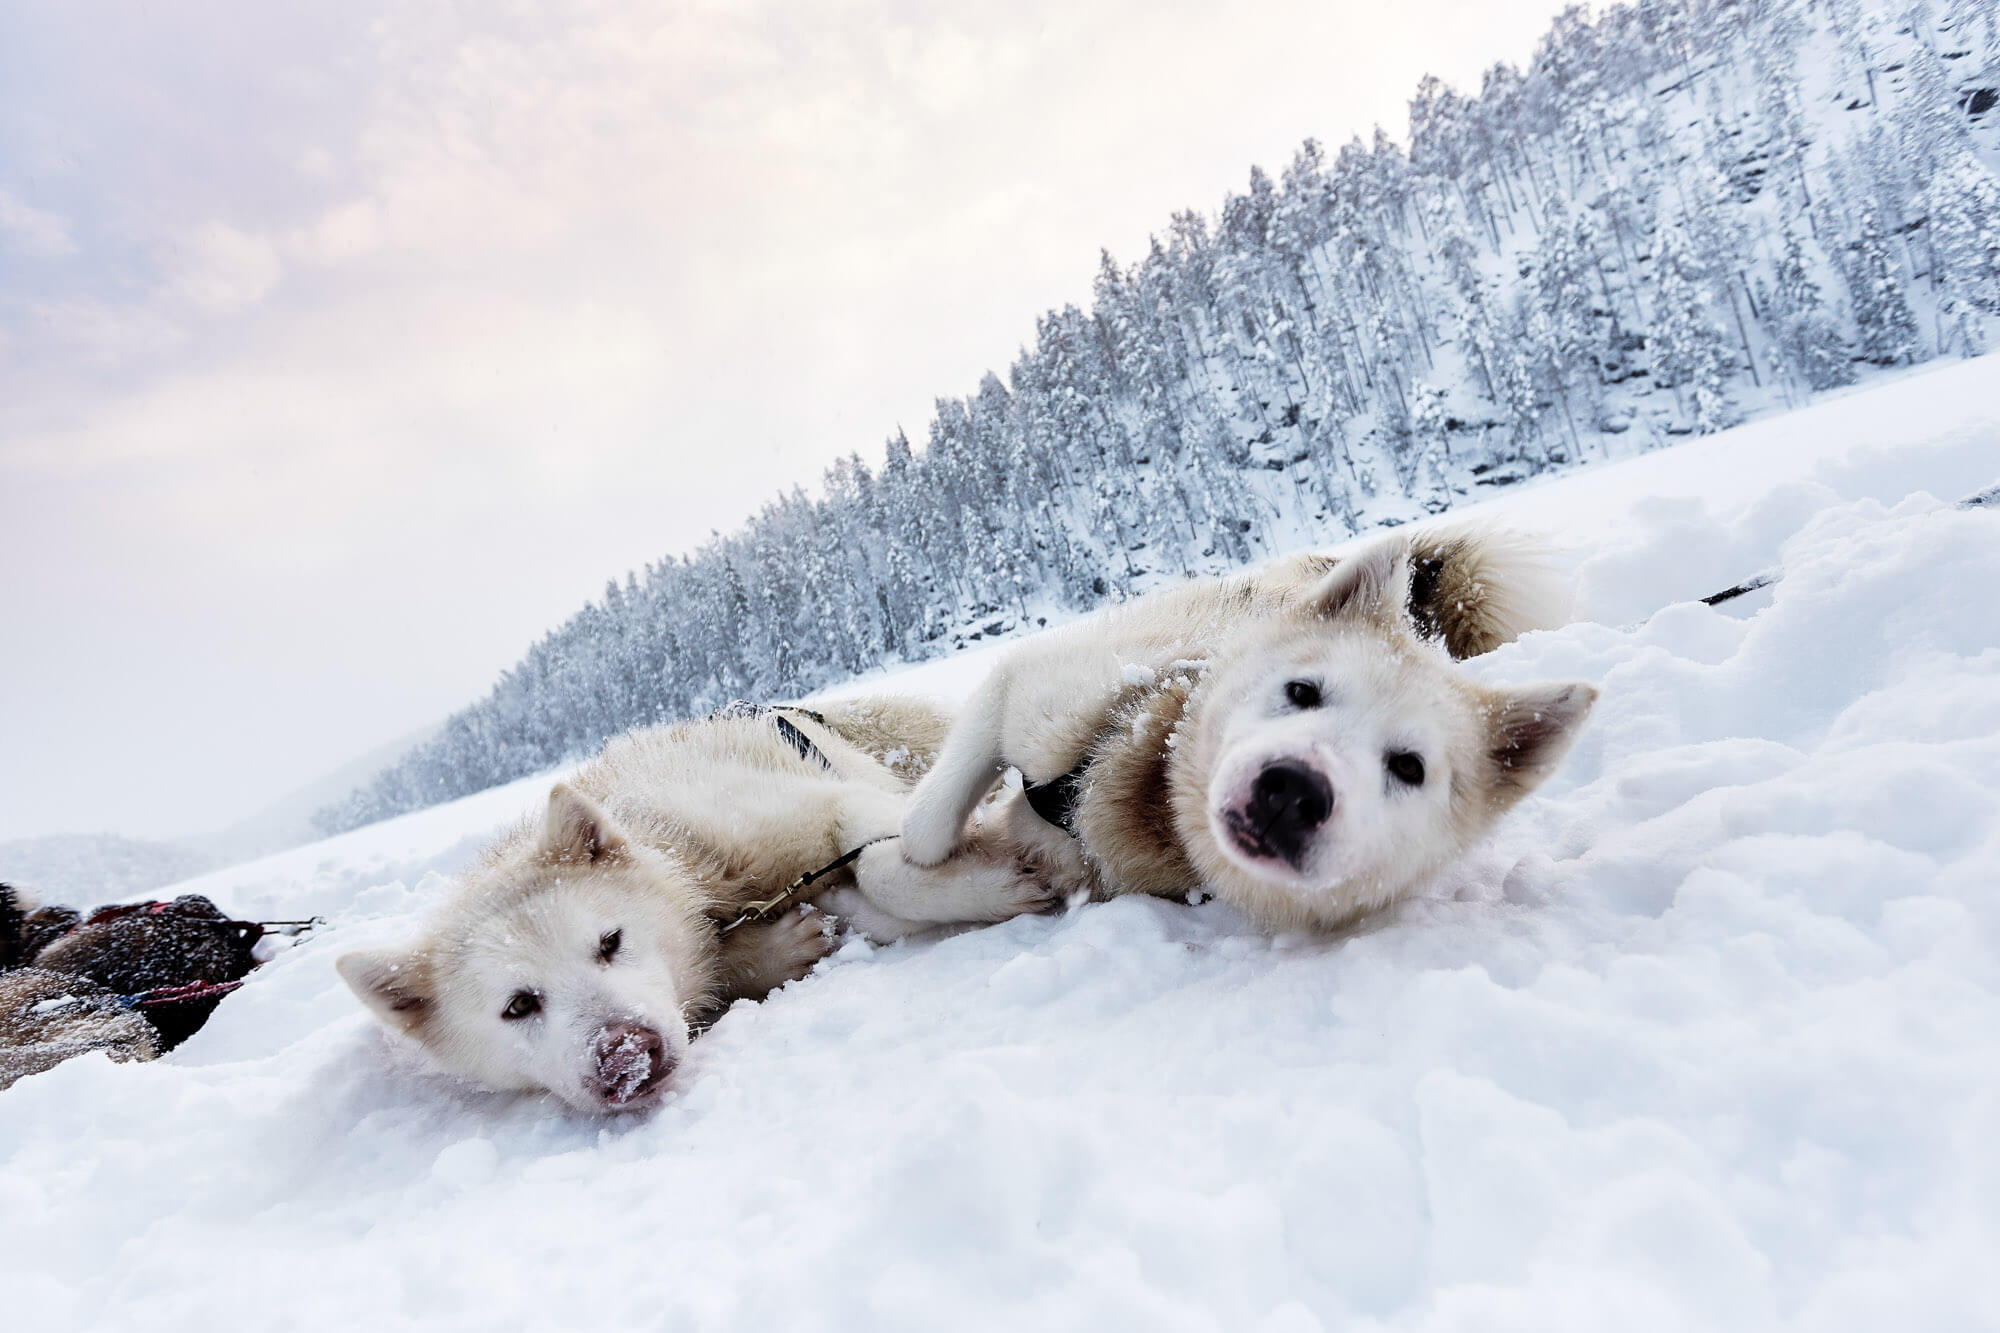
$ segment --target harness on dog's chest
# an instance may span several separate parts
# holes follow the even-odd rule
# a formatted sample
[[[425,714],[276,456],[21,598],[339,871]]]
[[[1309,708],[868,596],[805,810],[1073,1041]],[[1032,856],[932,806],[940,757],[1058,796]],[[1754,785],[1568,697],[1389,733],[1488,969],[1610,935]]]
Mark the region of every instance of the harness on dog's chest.
[[[817,761],[828,772],[834,769],[833,763],[811,739],[783,714],[790,712],[808,718],[822,726],[828,726],[826,718],[818,712],[791,705],[771,705],[755,704],[742,700],[734,700],[712,714],[716,718],[771,718],[781,737],[805,760]]]
[[[1028,805],[1040,818],[1074,838],[1080,837],[1076,824],[1078,810],[1084,791],[1084,782],[1097,747],[1094,742],[1074,768],[1045,782],[1024,784],[1023,795]],[[1173,663],[1168,669],[1167,679],[1159,683],[1162,690],[1177,690],[1193,679],[1206,664],[1188,660]],[[1104,734],[1114,734],[1131,720],[1130,707],[1149,707],[1143,694],[1137,701],[1115,710]],[[1149,690],[1155,677],[1147,676]]]
[[[1023,785],[1023,794],[1030,808],[1044,820],[1073,837],[1079,836],[1075,827],[1076,809],[1081,797],[1082,784],[1088,760],[1064,774],[1043,783]]]

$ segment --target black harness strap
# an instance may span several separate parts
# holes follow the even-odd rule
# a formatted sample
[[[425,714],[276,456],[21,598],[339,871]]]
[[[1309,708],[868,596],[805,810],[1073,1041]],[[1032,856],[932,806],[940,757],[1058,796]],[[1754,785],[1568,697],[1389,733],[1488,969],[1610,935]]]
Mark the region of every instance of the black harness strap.
[[[834,771],[834,764],[807,735],[786,717],[785,713],[794,713],[825,726],[829,725],[823,715],[815,711],[791,705],[761,705],[735,699],[712,715],[716,718],[771,717],[781,737],[798,753],[802,760],[815,761],[828,771]]]
[[[1082,783],[1087,765],[1086,761],[1070,771],[1047,782],[1024,785],[1023,794],[1030,808],[1041,818],[1072,836],[1077,836],[1075,825],[1076,808],[1081,796]]]
[[[831,770],[831,762],[809,737],[794,724],[781,714],[774,714],[775,725],[780,734],[798,753],[802,760],[816,760],[822,767]]]

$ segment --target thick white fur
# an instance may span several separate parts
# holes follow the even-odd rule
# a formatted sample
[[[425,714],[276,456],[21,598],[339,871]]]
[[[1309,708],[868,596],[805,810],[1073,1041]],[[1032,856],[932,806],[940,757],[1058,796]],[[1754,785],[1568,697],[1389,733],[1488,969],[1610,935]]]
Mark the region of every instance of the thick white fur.
[[[824,705],[827,727],[797,713],[787,715],[832,760],[831,772],[797,753],[768,718],[723,718],[640,730],[619,738],[552,793],[546,815],[503,836],[406,947],[347,953],[336,965],[352,989],[388,1026],[417,1040],[444,1068],[490,1088],[549,1090],[585,1110],[628,1109],[652,1098],[607,1105],[601,1089],[603,1034],[628,1027],[659,1035],[667,1068],[678,1062],[697,1026],[735,998],[755,998],[808,970],[832,946],[826,917],[805,911],[719,935],[719,925],[856,845],[895,834],[906,812],[908,783],[884,761],[903,757],[921,770],[948,724],[948,715],[920,701],[874,699]],[[981,842],[941,867],[918,869],[884,846],[870,849],[854,866],[845,897],[879,938],[929,924],[994,921],[1047,905],[1049,891],[1008,851]],[[532,994],[539,1006],[528,1019],[503,1018],[512,996]],[[615,930],[621,942],[614,957],[601,958],[600,943]]]
[[[1077,842],[1064,849],[1041,831],[1044,873],[1104,892],[1182,892],[1199,882],[1277,926],[1337,924],[1409,891],[1451,859],[1554,766],[1588,709],[1595,690],[1581,682],[1486,691],[1454,671],[1443,642],[1478,652],[1561,620],[1567,589],[1543,543],[1517,534],[1459,526],[1386,538],[1342,561],[1307,555],[1139,599],[1030,640],[997,666],[965,708],[930,776],[920,784],[903,827],[902,854],[920,865],[942,862],[959,843],[965,816],[1010,765],[1035,784],[1086,766]],[[1223,818],[1262,768],[1281,760],[1305,765],[1330,781],[1341,796],[1298,867],[1247,857],[1228,838]],[[1421,636],[1407,609],[1412,562],[1435,557],[1444,571],[1431,570],[1435,639]],[[1389,749],[1425,752],[1432,776],[1425,786],[1406,790],[1379,777]],[[1306,676],[1327,686],[1328,704],[1303,711],[1283,704],[1285,683]],[[1015,798],[1003,798],[1011,841],[1031,846],[1033,815]]]

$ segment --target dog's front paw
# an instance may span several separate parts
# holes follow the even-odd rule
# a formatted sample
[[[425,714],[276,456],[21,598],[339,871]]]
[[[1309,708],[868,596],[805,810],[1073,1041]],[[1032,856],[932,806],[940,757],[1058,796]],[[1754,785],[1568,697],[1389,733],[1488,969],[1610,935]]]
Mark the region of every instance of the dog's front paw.
[[[902,826],[899,847],[901,856],[914,865],[926,868],[936,866],[950,857],[961,836],[963,822],[949,793],[941,794],[935,782],[920,786],[912,798]]]
[[[802,905],[796,910],[770,923],[767,947],[775,969],[783,973],[787,981],[802,978],[821,960],[833,952],[836,946],[836,924],[833,918],[811,905]]]
[[[775,988],[803,977],[836,946],[832,919],[809,905],[767,922],[748,923],[722,936],[719,961],[720,993],[725,1000],[739,998],[758,1000]]]
[[[966,854],[949,869],[957,869],[957,887],[967,907],[967,920],[1003,921],[1022,914],[1041,914],[1056,910],[1064,900],[1061,891],[1044,876],[1032,860],[1007,856],[988,858]]]

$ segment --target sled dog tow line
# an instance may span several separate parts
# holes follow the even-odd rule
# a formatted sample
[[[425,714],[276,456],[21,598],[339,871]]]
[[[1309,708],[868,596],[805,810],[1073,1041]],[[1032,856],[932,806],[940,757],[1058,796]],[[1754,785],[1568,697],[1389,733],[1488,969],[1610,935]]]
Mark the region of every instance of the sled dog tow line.
[[[844,853],[833,861],[819,868],[802,874],[783,890],[771,898],[746,906],[736,918],[722,927],[720,933],[726,934],[747,923],[769,919],[794,900],[800,892],[818,880],[849,865],[861,856],[868,848],[897,838],[895,833],[867,841]]]
[[[1733,586],[1700,599],[1704,604],[1713,606],[1774,584],[1782,578],[1782,570],[1773,568],[1754,575]],[[1953,508],[1966,509],[2000,505],[2000,485],[1994,485],[1968,496],[1954,503]]]

